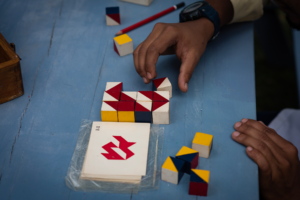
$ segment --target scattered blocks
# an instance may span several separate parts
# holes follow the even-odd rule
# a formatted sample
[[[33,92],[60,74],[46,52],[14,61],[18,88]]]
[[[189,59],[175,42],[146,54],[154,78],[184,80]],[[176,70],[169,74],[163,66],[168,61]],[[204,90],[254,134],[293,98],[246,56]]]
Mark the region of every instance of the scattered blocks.
[[[119,7],[107,7],[106,10],[106,22],[108,26],[119,25],[121,24],[120,17]]]
[[[134,113],[135,102],[120,101],[118,107],[118,116],[119,122],[135,122],[135,118]]]
[[[209,158],[210,153],[212,145],[213,139],[213,135],[206,134],[204,133],[197,132],[195,135],[195,136],[192,143],[192,149],[193,149],[199,152],[199,155],[200,157]]]
[[[176,158],[170,157],[168,157],[164,163],[162,167],[161,178],[164,181],[169,182],[174,184],[178,184],[180,181],[184,173],[183,174],[182,170],[184,166],[184,161],[181,160]]]
[[[153,124],[169,124],[169,102],[153,102],[152,113]]]
[[[137,95],[137,102],[152,102],[153,100],[153,91],[139,91]]]
[[[116,37],[114,37],[114,49],[118,54],[120,56],[125,56],[125,55],[133,53],[133,44],[132,39],[126,34],[121,35]]]
[[[152,2],[154,0],[120,0],[123,1],[133,3],[142,5],[149,6]]]
[[[121,92],[120,102],[121,101],[136,101],[137,97],[137,92]]]
[[[112,101],[104,101],[103,103],[102,101],[101,113],[101,117],[102,121],[118,122],[118,112],[117,114],[118,106],[118,102]]]
[[[191,169],[195,169],[198,165],[199,156],[199,152],[198,152],[193,149],[189,148],[185,146],[183,146],[176,155],[176,158],[183,160],[185,162],[183,172],[190,174],[191,173]]]
[[[136,102],[135,107],[135,122],[144,122],[151,123],[152,121],[152,102]]]
[[[209,178],[210,172],[206,170],[192,169],[191,172],[190,176],[189,193],[191,195],[203,196],[207,196],[208,185],[209,183]]]
[[[122,90],[122,86],[123,86],[122,82],[107,82],[105,91],[121,92]]]
[[[161,78],[153,80],[153,88],[156,89],[158,90],[156,91],[169,91],[170,95],[169,98],[173,97],[172,96],[172,87],[171,83],[167,77],[163,77],[165,78]]]
[[[167,91],[154,91],[153,94],[153,101],[161,101],[165,102],[169,101],[169,92]]]
[[[120,92],[111,91],[109,90],[110,91],[105,91],[103,97],[103,101],[119,101],[120,97]]]

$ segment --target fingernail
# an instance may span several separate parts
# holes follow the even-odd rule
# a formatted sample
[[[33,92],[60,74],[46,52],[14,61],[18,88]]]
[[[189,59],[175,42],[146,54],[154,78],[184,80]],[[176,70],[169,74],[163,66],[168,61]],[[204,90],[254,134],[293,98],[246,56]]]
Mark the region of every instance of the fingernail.
[[[152,77],[150,73],[148,71],[147,74],[148,79],[151,79]]]
[[[147,80],[144,76],[143,79],[144,83],[147,83]]]
[[[185,86],[186,92],[188,89],[188,83],[185,83],[184,88]]]
[[[253,149],[253,148],[249,146],[250,147],[247,147],[248,152],[249,151],[252,151]]]
[[[240,127],[241,125],[240,121],[239,123],[238,121],[235,125],[236,127]]]
[[[245,123],[249,120],[247,118],[243,118],[241,121],[244,123]]]
[[[240,134],[240,133],[236,131],[233,133],[234,137],[238,137]]]

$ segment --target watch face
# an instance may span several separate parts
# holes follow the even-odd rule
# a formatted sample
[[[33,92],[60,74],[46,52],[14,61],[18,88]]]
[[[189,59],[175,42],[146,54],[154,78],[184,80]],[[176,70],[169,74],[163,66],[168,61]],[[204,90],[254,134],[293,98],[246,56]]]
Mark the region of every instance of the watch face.
[[[189,13],[194,11],[200,8],[204,3],[205,2],[196,2],[186,7],[182,12],[183,13]]]

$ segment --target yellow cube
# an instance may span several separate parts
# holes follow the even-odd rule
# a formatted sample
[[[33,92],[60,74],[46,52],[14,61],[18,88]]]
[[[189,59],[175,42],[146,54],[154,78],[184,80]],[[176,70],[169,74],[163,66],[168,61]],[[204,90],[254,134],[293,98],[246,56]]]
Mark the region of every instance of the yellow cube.
[[[105,101],[102,103],[101,112],[101,117],[102,121],[114,122],[118,122],[118,115],[117,110],[118,106],[118,102]]]
[[[195,135],[195,136],[192,143],[192,149],[193,149],[199,152],[199,157],[209,158],[210,153],[212,145],[213,139],[213,135],[208,134],[204,133],[197,132]]]

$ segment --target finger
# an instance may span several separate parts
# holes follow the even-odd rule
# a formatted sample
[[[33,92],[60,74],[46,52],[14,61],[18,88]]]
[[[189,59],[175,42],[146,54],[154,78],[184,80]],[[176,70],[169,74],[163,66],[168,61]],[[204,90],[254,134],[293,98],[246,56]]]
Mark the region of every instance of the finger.
[[[138,58],[138,63],[139,73],[141,77],[143,77],[145,83],[149,83],[150,81],[150,80],[147,76],[145,62],[146,64],[146,57],[147,51],[149,47],[156,38],[161,34],[164,29],[165,25],[161,23],[157,23],[154,27],[153,30],[143,43],[139,49]]]
[[[183,92],[187,92],[188,90],[188,84],[191,78],[195,68],[198,63],[200,58],[199,53],[196,53],[192,51],[189,52],[185,54],[187,55],[182,56],[181,59],[181,64],[180,71],[178,79],[178,85],[181,91]]]
[[[253,127],[258,130],[265,134],[266,135],[278,146],[283,149],[287,147],[290,143],[284,139],[279,135],[276,132],[276,131],[270,128],[262,123],[255,120],[249,119],[244,118],[243,120],[242,118],[242,123],[246,124]]]
[[[266,159],[261,152],[249,146],[246,148],[246,152],[249,157],[258,165],[259,169],[259,177],[260,185],[267,185],[272,179],[272,173],[270,165]]]
[[[276,144],[264,133],[260,131],[246,123],[237,122],[234,126],[236,130],[249,136],[263,143],[268,147],[274,156],[279,162],[283,160],[284,158],[284,153],[282,149]]]
[[[152,79],[156,76],[156,64],[159,56],[165,52],[169,47],[173,46],[176,42],[177,37],[177,33],[172,26],[166,26],[162,32],[149,46],[146,53],[145,69],[146,71],[147,77],[150,81]]]
[[[137,47],[133,53],[134,63],[135,68],[138,74],[140,75],[140,71],[138,63],[138,60],[139,50],[142,44],[141,42]]]
[[[278,163],[271,151],[265,143],[245,134],[236,131],[232,133],[232,138],[237,142],[244,145],[245,146],[249,146],[255,149],[261,153],[268,162],[269,163],[271,163],[270,166],[272,168],[272,172],[278,172]]]

